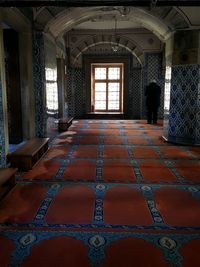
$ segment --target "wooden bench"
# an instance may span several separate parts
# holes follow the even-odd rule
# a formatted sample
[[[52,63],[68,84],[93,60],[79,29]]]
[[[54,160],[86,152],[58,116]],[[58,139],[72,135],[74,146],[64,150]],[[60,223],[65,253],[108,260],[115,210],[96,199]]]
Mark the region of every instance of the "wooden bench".
[[[10,162],[11,166],[12,167],[16,167],[20,170],[31,170],[34,165],[48,149],[48,144],[49,138],[35,138],[29,140],[23,145],[17,149],[17,150],[12,153],[8,155],[8,161]]]
[[[0,168],[0,199],[1,199],[10,191],[13,186],[14,188],[15,182],[15,176],[17,169],[18,168]]]
[[[69,130],[67,129],[71,126],[73,119],[73,117],[71,117],[67,118],[69,117],[66,117],[58,119],[58,128],[59,132],[65,131]]]

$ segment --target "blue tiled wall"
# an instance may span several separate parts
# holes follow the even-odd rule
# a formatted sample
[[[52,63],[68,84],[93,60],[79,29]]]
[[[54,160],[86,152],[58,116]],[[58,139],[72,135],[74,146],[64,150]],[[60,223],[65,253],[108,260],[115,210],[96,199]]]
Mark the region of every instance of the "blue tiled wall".
[[[199,65],[180,65],[172,67],[171,88],[170,109],[169,116],[168,129],[165,129],[165,137],[170,141],[179,143],[192,144],[200,144],[200,127],[199,119],[200,115],[199,84]]]
[[[141,68],[132,68],[130,72],[129,84],[128,93],[127,103],[128,105],[127,114],[128,112],[127,117],[131,119],[140,119],[141,115],[141,100],[142,94],[141,90],[142,82],[142,75]]]
[[[86,102],[86,91],[84,85],[84,77],[82,68],[70,68],[68,71],[68,76],[67,74],[68,80],[67,88],[68,110],[68,114],[71,116],[80,116],[84,114]]]
[[[162,58],[162,54],[160,53],[146,53],[145,56],[145,64],[143,70],[143,75],[142,100],[142,118],[145,118],[146,116],[145,99],[144,94],[146,85],[147,86],[151,79],[156,79],[157,82],[160,86],[162,91],[161,96],[161,104],[159,110],[159,118],[163,118],[164,100],[164,81],[165,81],[164,77],[164,73],[162,73],[162,61],[161,63]]]
[[[44,43],[44,39],[43,34],[42,32],[34,31],[33,36],[33,73],[34,83],[35,105],[35,114],[36,132],[36,136],[39,137],[45,137],[46,135],[46,123],[47,119],[46,114],[45,93],[45,64]]]

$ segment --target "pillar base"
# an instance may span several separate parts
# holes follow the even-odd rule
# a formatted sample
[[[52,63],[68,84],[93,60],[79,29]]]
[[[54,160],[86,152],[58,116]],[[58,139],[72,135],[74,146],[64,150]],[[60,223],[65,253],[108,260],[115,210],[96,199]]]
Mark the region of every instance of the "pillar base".
[[[162,139],[167,142],[170,143],[171,143],[179,145],[191,145],[200,146],[200,141],[198,142],[196,142],[196,140],[188,138],[178,137],[171,136],[165,137],[167,136],[162,136]]]

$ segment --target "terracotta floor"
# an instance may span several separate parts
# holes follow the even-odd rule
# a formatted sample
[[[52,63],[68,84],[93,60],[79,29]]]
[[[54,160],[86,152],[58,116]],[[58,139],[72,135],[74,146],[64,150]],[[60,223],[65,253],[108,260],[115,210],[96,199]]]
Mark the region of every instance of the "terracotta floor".
[[[164,142],[161,137],[163,132],[161,120],[158,125],[148,125],[144,120],[78,120],[73,122],[69,130],[57,135],[53,140],[48,151],[40,161],[30,171],[17,173],[17,184],[13,189],[0,203],[0,267],[17,267],[21,266],[32,267],[38,266],[47,267],[63,266],[76,267],[163,267],[167,266],[180,267],[198,267],[200,260],[199,248],[200,244],[200,147],[178,146]]]

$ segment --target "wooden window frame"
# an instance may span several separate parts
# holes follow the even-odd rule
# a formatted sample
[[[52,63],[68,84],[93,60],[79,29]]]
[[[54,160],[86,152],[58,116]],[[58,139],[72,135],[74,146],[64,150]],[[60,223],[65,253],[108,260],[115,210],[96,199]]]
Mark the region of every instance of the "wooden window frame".
[[[104,112],[108,113],[117,112],[122,112],[123,110],[123,82],[124,64],[122,63],[98,63],[100,64],[95,63],[93,64],[91,64],[91,75],[92,73],[91,82],[91,90],[92,90],[91,94],[92,98],[91,105],[94,106],[93,110],[95,111],[93,112]],[[109,104],[108,97],[108,84],[113,82],[114,83],[119,83],[120,87],[119,90],[120,94],[119,101],[119,109],[111,109],[113,110],[108,109],[108,102]],[[95,87],[95,83],[99,83],[101,82],[106,83],[106,109],[102,110],[103,109],[95,109]],[[120,68],[120,75],[119,79],[108,79],[108,69],[114,67],[112,68],[116,67]],[[98,67],[102,68],[106,68],[106,79],[95,79],[95,68],[99,68]]]

